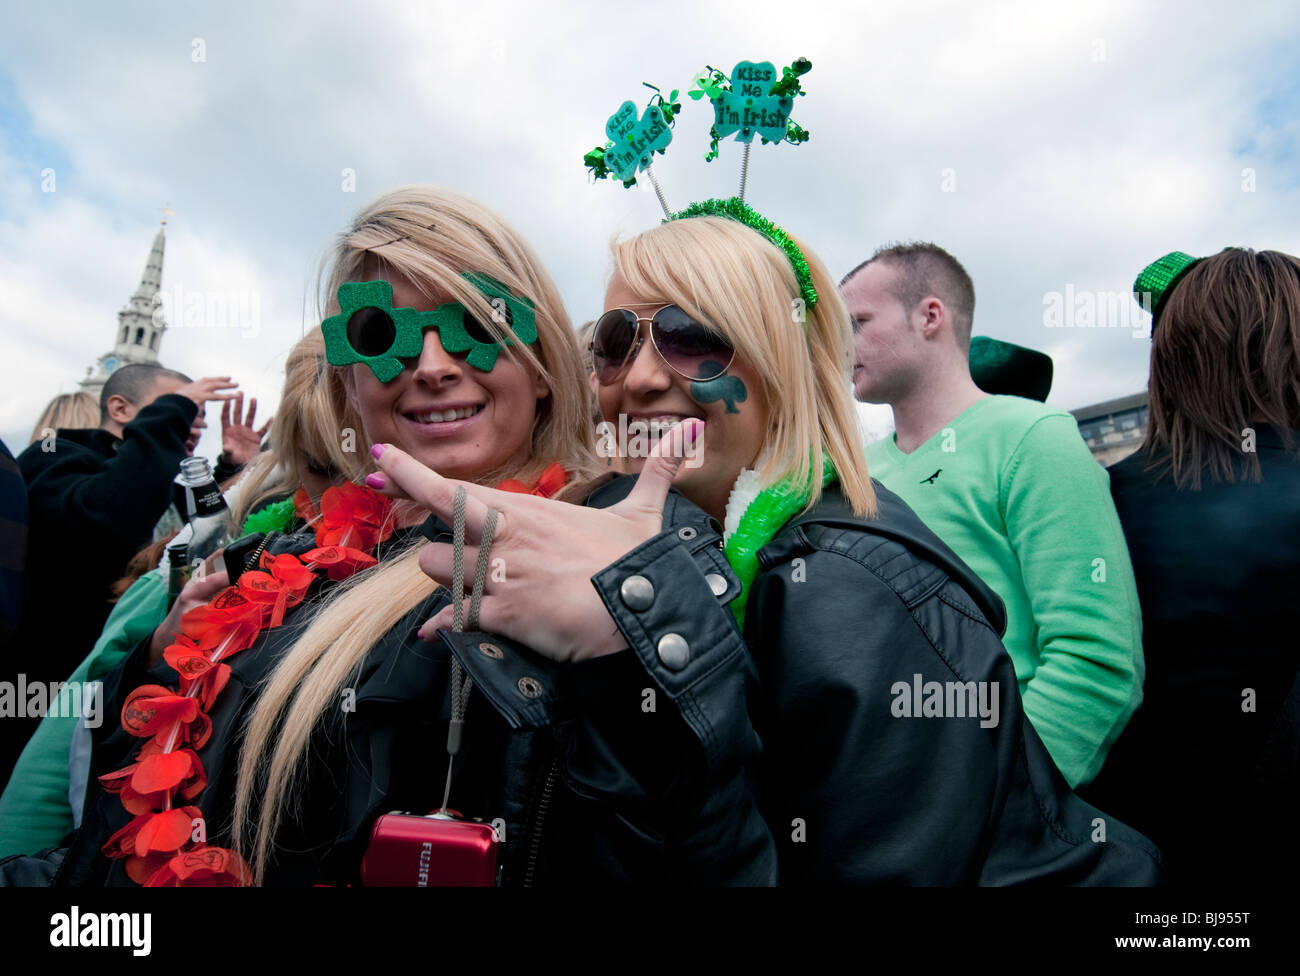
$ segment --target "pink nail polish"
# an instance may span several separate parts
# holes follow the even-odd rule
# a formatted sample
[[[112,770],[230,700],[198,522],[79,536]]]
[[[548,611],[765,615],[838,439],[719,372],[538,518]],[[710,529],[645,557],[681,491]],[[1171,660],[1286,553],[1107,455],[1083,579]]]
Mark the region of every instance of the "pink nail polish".
[[[377,490],[383,490],[386,486],[386,479],[384,475],[380,473],[370,473],[365,477],[365,482],[368,486]]]
[[[373,457],[377,459],[381,456],[386,448],[387,446],[381,443],[377,443],[372,446],[371,452]]]

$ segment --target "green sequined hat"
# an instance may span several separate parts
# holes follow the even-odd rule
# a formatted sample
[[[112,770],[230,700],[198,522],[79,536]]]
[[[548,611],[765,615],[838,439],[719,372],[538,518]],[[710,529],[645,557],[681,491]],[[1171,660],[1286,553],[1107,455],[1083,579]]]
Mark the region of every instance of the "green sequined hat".
[[[1202,259],[1178,251],[1167,254],[1145,267],[1136,278],[1133,286],[1134,298],[1153,315],[1152,325],[1158,318],[1164,301],[1179,279],[1197,263]]]
[[[811,311],[818,299],[808,264],[803,254],[785,230],[761,215],[737,196],[725,200],[711,199],[695,203],[671,215],[670,220],[674,220],[699,216],[722,216],[739,222],[756,230],[782,250],[786,255],[792,266],[807,311]]]

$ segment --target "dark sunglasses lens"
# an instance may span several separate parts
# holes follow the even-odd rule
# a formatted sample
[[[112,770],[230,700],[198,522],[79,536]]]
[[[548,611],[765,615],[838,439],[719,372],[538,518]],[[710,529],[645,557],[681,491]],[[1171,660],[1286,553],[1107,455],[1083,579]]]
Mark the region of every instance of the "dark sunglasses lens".
[[[466,311],[463,317],[463,322],[467,335],[476,342],[484,344],[494,344],[496,339],[479,320]]]
[[[349,319],[347,327],[347,338],[353,349],[361,356],[368,357],[383,355],[393,346],[396,336],[395,324],[387,312],[375,307],[365,307],[355,312]]]
[[[694,320],[687,313],[674,305],[657,312],[652,323],[654,338],[662,356],[673,369],[692,379],[705,380],[725,372],[734,357],[733,347],[725,339]]]
[[[592,358],[598,380],[603,384],[611,383],[616,379],[624,364],[636,339],[638,323],[634,314],[626,309],[613,309],[603,314],[598,321],[593,333]]]

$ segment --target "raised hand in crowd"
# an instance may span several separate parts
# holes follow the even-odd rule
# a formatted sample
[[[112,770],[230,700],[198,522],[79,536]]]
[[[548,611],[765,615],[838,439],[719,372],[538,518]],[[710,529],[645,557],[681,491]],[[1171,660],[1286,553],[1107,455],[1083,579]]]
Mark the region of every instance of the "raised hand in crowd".
[[[243,412],[244,393],[240,391],[234,395],[233,401],[228,399],[223,403],[221,413],[222,459],[228,463],[236,466],[246,464],[258,454],[263,439],[271,427],[274,418],[269,418],[259,430],[253,426],[257,408],[257,397],[250,398],[246,416]]]
[[[196,403],[201,411],[207,401],[222,400],[229,400],[235,397],[236,393],[230,392],[239,386],[228,376],[221,377],[206,377],[186,384],[173,391],[178,395],[187,397]]]

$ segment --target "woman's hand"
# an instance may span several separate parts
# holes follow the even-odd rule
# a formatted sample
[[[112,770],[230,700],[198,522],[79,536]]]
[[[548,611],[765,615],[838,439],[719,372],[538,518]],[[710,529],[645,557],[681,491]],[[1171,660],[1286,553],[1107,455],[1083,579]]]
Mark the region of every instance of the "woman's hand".
[[[444,479],[395,447],[378,445],[377,465],[384,473],[384,485],[376,478],[371,485],[391,495],[401,493],[424,506],[451,526],[457,486],[466,488],[466,544],[464,558],[467,591],[472,583],[483,526],[489,506],[500,513],[491,543],[489,570],[479,611],[479,628],[515,639],[555,661],[573,662],[619,651],[627,645],[589,579],[661,530],[665,498],[689,445],[702,434],[703,422],[688,419],[659,441],[628,497],[611,508],[596,509]],[[434,580],[450,588],[453,568],[453,546],[430,543],[420,554],[420,567]],[[423,626],[420,634],[428,639],[439,629],[451,629],[453,608],[448,606]]]
[[[175,641],[175,635],[180,629],[180,619],[190,610],[205,604],[230,584],[227,573],[223,570],[216,572],[206,571],[201,578],[197,576],[187,582],[164,620],[154,632],[151,641],[148,665],[153,668],[162,662],[165,649]],[[212,565],[220,554],[220,550],[205,563],[205,570]]]

